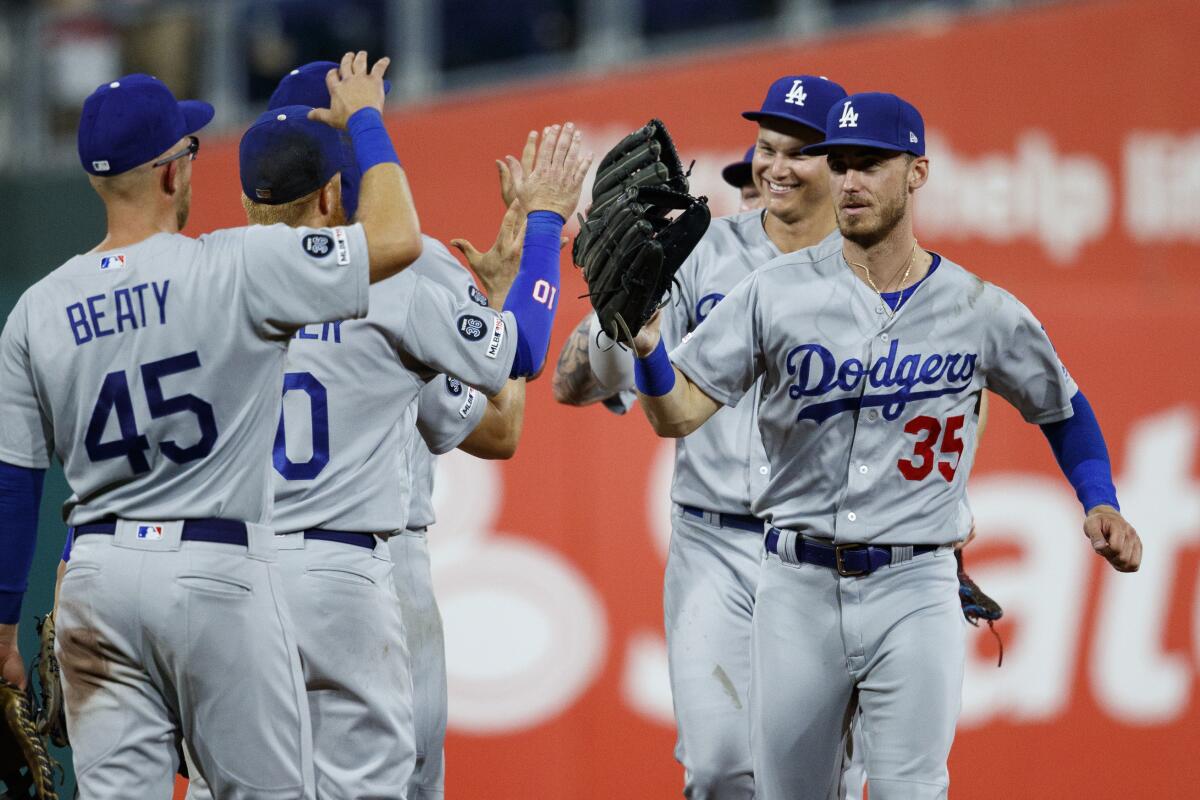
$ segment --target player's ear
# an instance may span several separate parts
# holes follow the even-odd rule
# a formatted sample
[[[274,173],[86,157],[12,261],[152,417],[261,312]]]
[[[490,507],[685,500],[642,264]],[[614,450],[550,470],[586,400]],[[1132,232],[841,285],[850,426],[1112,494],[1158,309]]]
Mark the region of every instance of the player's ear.
[[[929,160],[924,155],[913,159],[909,165],[908,174],[908,188],[910,192],[920,188],[927,182],[929,171]]]
[[[318,194],[318,210],[321,216],[325,218],[329,217],[336,205],[335,201],[333,181],[330,181],[322,186]]]
[[[159,178],[161,191],[169,196],[173,196],[178,191],[177,178],[177,162],[173,161],[163,166]]]

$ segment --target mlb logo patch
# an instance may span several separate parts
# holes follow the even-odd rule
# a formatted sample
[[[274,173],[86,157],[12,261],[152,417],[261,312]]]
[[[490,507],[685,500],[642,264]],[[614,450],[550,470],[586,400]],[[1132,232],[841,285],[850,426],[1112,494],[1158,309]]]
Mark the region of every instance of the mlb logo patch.
[[[163,539],[163,527],[160,525],[139,525],[137,531],[137,538],[140,540],[149,540],[154,541]]]
[[[116,254],[118,255],[106,256],[101,259],[100,267],[101,271],[108,271],[122,269],[126,266],[126,256],[123,254]]]

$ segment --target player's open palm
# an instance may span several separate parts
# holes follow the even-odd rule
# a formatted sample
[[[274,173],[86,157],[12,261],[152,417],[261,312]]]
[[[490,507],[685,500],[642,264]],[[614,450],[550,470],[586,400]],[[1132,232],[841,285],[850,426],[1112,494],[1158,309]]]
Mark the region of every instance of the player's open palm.
[[[1118,511],[1110,506],[1097,506],[1088,513],[1084,523],[1084,532],[1088,537],[1095,551],[1106,559],[1118,572],[1134,572],[1139,568],[1142,555],[1142,543],[1136,531]]]
[[[466,239],[457,238],[450,241],[450,245],[461,251],[482,285],[485,293],[494,304],[500,305],[499,296],[506,295],[514,280],[520,263],[525,225],[525,215],[520,212],[520,203],[514,199],[504,214],[495,242],[487,252],[480,252]]]
[[[530,172],[525,174],[524,169],[516,159],[508,157],[508,165],[518,189],[518,198],[523,208],[529,212],[540,210],[553,211],[567,220],[577,207],[583,183],[591,164],[593,155],[582,153],[581,134],[570,121],[562,125],[556,125],[545,128]]]
[[[326,76],[326,84],[330,92],[331,104],[330,109],[313,109],[308,115],[310,119],[326,123],[336,128],[345,129],[350,116],[364,108],[374,108],[382,112],[384,101],[384,88],[383,77],[390,62],[388,57],[381,58],[368,70],[368,60],[366,51],[345,53],[337,69],[331,69]]]

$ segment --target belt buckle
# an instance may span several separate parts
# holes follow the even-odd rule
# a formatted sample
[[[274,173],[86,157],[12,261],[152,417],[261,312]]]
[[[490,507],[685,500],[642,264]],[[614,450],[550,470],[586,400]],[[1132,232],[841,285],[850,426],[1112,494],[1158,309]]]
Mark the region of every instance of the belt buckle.
[[[834,544],[836,570],[840,577],[853,577],[862,576],[868,574],[868,570],[862,569],[855,571],[850,571],[846,569],[843,559],[843,553],[848,550],[865,550],[867,546],[860,544],[852,543]]]

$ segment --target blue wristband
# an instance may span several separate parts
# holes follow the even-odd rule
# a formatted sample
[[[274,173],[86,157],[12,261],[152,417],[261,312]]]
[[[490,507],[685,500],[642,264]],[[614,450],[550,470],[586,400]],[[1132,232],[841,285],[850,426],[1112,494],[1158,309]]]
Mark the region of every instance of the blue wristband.
[[[358,110],[348,119],[347,126],[360,174],[365,175],[370,168],[382,163],[390,163],[401,164],[383,122],[382,115],[377,109],[368,107]]]
[[[639,392],[647,396],[656,397],[666,395],[675,387],[675,371],[666,350],[666,348],[661,337],[656,347],[648,356],[635,358],[634,371],[635,383]]]

